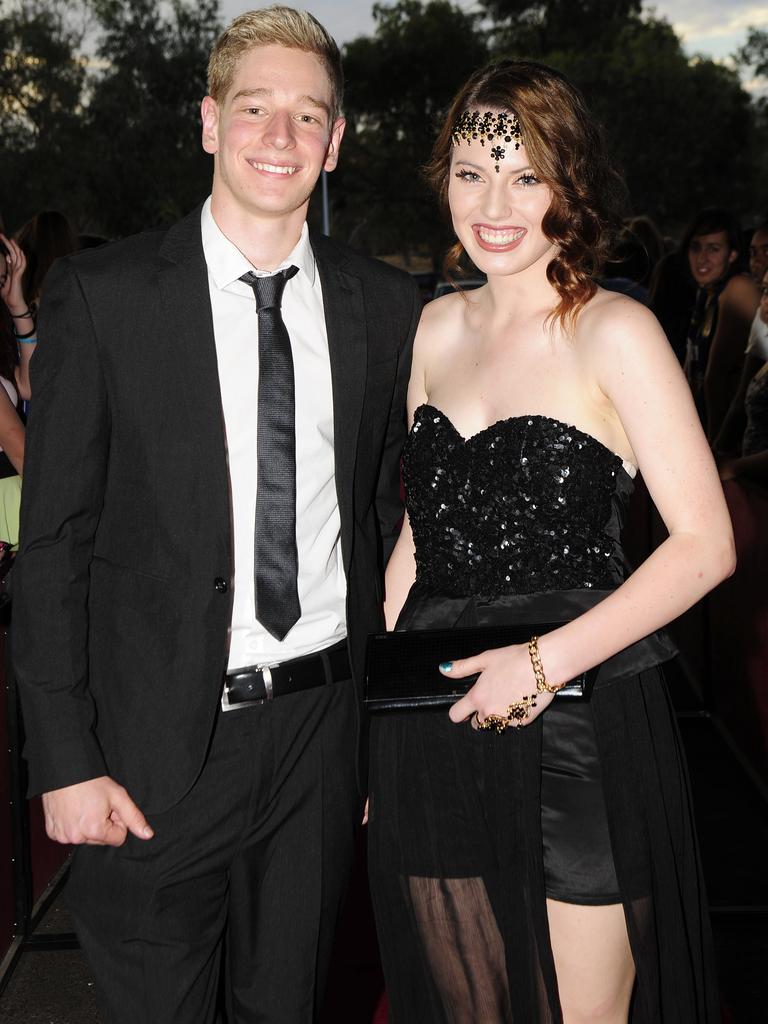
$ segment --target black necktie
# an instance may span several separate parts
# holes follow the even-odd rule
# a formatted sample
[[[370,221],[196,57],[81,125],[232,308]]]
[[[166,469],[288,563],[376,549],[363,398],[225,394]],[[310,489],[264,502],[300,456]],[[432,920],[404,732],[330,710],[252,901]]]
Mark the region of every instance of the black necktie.
[[[257,448],[257,492],[255,521],[254,576],[256,618],[277,640],[282,640],[301,615],[297,583],[298,561],[296,537],[296,474],[294,370],[289,336],[280,312],[281,298],[286,282],[299,271],[293,266],[268,277],[259,277],[251,271],[239,278],[253,288],[257,305],[259,358]]]

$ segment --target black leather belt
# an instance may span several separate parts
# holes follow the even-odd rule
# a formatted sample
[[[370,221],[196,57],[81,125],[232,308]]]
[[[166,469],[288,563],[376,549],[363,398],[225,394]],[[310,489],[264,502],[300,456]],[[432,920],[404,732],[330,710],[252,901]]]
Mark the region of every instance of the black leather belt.
[[[352,678],[347,642],[346,640],[322,651],[280,663],[246,668],[225,675],[222,703],[225,710],[272,700],[281,696]]]

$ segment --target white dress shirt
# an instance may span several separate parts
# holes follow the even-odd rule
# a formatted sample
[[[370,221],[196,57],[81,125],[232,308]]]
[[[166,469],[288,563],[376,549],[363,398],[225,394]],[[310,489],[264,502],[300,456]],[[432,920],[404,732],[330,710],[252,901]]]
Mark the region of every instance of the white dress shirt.
[[[253,267],[236,246],[222,232],[213,218],[209,197],[201,213],[202,242],[207,269],[227,445],[234,547],[234,588],[228,671],[279,662],[326,648],[346,636],[346,581],[341,557],[340,522],[335,479],[332,383],[321,285],[305,222],[298,244],[284,262],[272,272]],[[298,558],[298,590],[302,616],[281,642],[275,639],[256,621],[254,593],[254,530],[257,484],[258,321],[253,288],[238,279],[249,270],[266,276],[294,264],[300,271],[287,281],[282,300],[282,314],[291,342],[295,379],[296,469],[296,523]]]

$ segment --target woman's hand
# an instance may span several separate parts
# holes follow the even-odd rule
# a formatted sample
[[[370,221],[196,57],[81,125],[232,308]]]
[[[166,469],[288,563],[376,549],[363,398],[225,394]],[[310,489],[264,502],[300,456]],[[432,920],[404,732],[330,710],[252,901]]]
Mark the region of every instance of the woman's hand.
[[[530,724],[552,701],[555,695],[548,692],[538,693],[527,645],[515,645],[489,650],[470,658],[442,664],[439,671],[452,678],[461,678],[479,673],[479,678],[466,695],[454,704],[449,711],[449,717],[455,723],[463,722],[474,715],[473,726],[483,722],[490,715],[506,717],[510,705],[532,696],[536,705],[530,707],[528,715],[520,721],[520,725]]]
[[[29,308],[22,291],[22,277],[27,265],[26,256],[18,244],[13,240],[0,233],[0,240],[6,248],[8,254],[4,256],[5,267],[0,268],[0,297],[7,307],[12,315],[22,313]]]

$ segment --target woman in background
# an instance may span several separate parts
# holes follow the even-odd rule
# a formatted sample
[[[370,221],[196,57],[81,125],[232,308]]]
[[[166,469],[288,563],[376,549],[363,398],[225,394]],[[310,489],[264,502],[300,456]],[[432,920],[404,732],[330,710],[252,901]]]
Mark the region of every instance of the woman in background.
[[[18,543],[20,497],[23,468],[25,428],[18,411],[20,394],[18,387],[19,361],[18,349],[30,342],[35,344],[35,324],[24,298],[21,285],[25,264],[24,254],[16,243],[0,234],[0,385],[0,502],[0,539],[15,548]]]
[[[727,210],[712,208],[701,212],[689,226],[680,246],[687,254],[690,273],[698,289],[688,332],[684,369],[703,424],[711,441],[717,437],[739,384],[744,352],[758,303],[757,284],[739,269],[741,242],[739,224]]]
[[[579,93],[556,71],[535,63],[504,61],[476,73],[457,94],[435,145],[429,172],[458,236],[453,265],[463,249],[489,280],[483,288],[439,299],[426,307],[416,341],[409,397],[411,429],[403,459],[409,514],[387,570],[386,614],[389,628],[412,630],[511,623],[568,622],[539,638],[440,666],[447,678],[480,677],[451,710],[374,715],[371,738],[370,875],[393,1024],[628,1021],[659,1024],[719,1021],[705,901],[679,739],[659,665],[674,652],[660,630],[733,570],[733,539],[717,473],[682,372],[656,320],[643,306],[593,283],[618,220],[615,177],[607,164],[601,140]],[[619,538],[623,517],[639,466],[670,537],[629,577]],[[592,699],[583,703],[554,699],[563,684],[597,664],[601,666]]]
[[[764,485],[768,483],[768,361],[764,361],[747,386],[744,397],[744,408],[746,423],[738,456],[725,458],[720,463],[720,475],[722,480],[739,479],[747,479]],[[760,292],[761,299],[758,314],[761,324],[768,329],[768,269],[762,277]]]
[[[79,250],[78,237],[68,219],[58,211],[50,210],[37,213],[18,231],[16,240],[24,255],[25,265],[21,282],[21,290],[31,314],[35,316],[41,299],[45,278],[56,259]],[[16,375],[22,397],[28,401],[31,396],[31,388],[29,380],[29,364],[37,343],[28,340],[20,349],[19,363]]]

